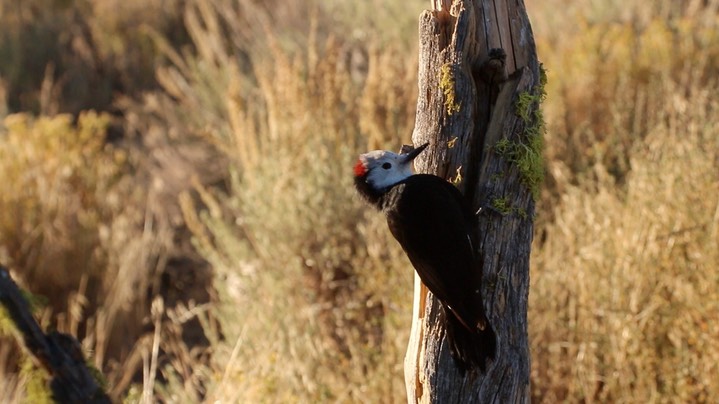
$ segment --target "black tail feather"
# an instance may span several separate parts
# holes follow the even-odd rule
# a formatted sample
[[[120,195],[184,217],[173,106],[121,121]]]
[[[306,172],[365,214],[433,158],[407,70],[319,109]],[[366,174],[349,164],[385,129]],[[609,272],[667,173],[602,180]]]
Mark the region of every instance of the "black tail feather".
[[[496,351],[496,336],[489,322],[483,330],[471,330],[464,325],[453,313],[448,310],[444,310],[444,315],[448,341],[451,353],[460,368],[464,370],[479,369],[483,372],[486,370],[487,363],[489,359],[494,359]]]

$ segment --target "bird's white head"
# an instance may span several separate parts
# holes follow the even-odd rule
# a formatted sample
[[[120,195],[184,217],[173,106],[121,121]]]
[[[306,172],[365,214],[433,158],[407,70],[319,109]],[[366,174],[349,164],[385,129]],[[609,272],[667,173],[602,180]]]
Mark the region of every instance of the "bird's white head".
[[[386,189],[404,180],[413,174],[412,169],[412,161],[428,146],[428,142],[404,154],[398,154],[393,152],[382,150],[376,150],[360,155],[359,159],[354,168],[355,178],[362,179],[372,188],[377,191]]]

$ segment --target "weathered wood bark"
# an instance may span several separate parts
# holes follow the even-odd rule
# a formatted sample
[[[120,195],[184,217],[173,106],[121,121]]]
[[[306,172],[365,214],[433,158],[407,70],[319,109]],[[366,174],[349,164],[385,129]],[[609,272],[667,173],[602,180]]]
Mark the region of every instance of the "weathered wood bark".
[[[110,399],[100,386],[96,382],[87,366],[82,350],[76,339],[69,335],[56,332],[45,334],[32,316],[27,302],[5,268],[0,265],[0,303],[6,308],[7,312],[19,331],[29,352],[36,358],[38,363],[51,375],[50,388],[55,401],[61,403],[111,403]]]
[[[421,13],[419,24],[420,37],[419,94],[413,143],[430,142],[431,147],[416,160],[417,171],[441,176],[457,184],[478,211],[478,253],[483,259],[476,270],[483,271],[482,289],[486,313],[497,336],[497,356],[484,373],[460,372],[450,355],[443,328],[438,320],[441,307],[416,277],[415,282],[415,302],[411,335],[405,362],[405,376],[409,402],[490,403],[529,402],[530,358],[527,331],[527,305],[529,281],[529,257],[533,228],[534,201],[531,190],[518,167],[519,157],[515,154],[499,152],[497,142],[525,148],[527,132],[536,122],[518,116],[517,105],[521,94],[537,94],[540,90],[540,70],[529,20],[522,0],[434,0],[432,10]],[[532,112],[538,107],[538,102],[528,106]]]

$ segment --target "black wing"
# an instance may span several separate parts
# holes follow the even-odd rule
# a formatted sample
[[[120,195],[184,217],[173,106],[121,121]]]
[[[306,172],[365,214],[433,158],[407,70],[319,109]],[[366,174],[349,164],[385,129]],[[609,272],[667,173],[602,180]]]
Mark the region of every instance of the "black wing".
[[[402,246],[423,282],[435,296],[452,310],[466,326],[476,327],[479,322],[485,322],[480,295],[476,291],[479,285],[471,234],[471,220],[473,216],[465,198],[453,185],[436,176],[419,174],[409,177],[406,181],[392,188],[385,197],[387,202],[384,208],[390,230]]]

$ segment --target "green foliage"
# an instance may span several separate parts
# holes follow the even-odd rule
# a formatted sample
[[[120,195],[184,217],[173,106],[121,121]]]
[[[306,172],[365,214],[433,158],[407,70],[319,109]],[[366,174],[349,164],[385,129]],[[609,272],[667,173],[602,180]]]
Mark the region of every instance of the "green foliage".
[[[26,380],[26,398],[29,402],[41,404],[50,404],[54,403],[51,392],[48,386],[49,376],[45,370],[39,367],[34,365],[31,358],[25,355],[23,359],[20,373]]]
[[[498,212],[503,215],[506,215],[512,212],[511,203],[507,197],[502,198],[494,198],[491,203],[492,207]]]
[[[108,382],[107,377],[103,374],[101,370],[97,368],[93,362],[91,357],[87,354],[86,362],[85,364],[91,376],[97,385],[97,387],[102,391],[107,393],[109,385]]]
[[[46,371],[36,366],[31,358],[24,349],[19,349],[20,375],[26,380],[25,385],[26,393],[25,397],[31,402],[36,403],[52,403],[51,394],[47,384],[49,377]],[[0,340],[6,340],[3,344],[11,344],[18,348],[22,342],[20,334],[16,330],[16,326],[6,309],[3,305],[0,305]],[[33,312],[37,309],[37,302],[42,300],[34,296],[25,290],[21,290],[22,294],[28,301]]]
[[[32,313],[36,313],[46,306],[49,300],[43,296],[33,294],[27,290],[21,289],[20,291],[27,302]],[[11,335],[11,331],[15,329],[15,325],[7,312],[6,308],[2,305],[0,305],[0,336]]]
[[[495,145],[494,149],[496,153],[505,157],[518,168],[522,182],[529,188],[536,201],[539,197],[540,188],[544,180],[544,161],[542,156],[544,140],[546,130],[541,105],[546,97],[545,87],[547,78],[544,68],[540,65],[540,84],[528,92],[524,92],[519,95],[515,105],[515,112],[524,123],[524,131],[515,142],[504,138],[499,140]]]
[[[456,101],[454,73],[452,65],[448,63],[440,67],[440,76],[439,85],[444,95],[444,104],[448,115],[450,116],[460,111],[461,105]]]
[[[544,180],[544,162],[542,157],[543,141],[541,135],[528,135],[524,141],[513,142],[506,138],[502,138],[494,145],[493,150],[499,155],[504,157],[518,168],[521,180],[530,190],[535,200],[539,198],[540,187]]]
[[[8,313],[4,306],[0,305],[0,337],[10,335],[15,328],[14,324]]]
[[[507,197],[503,197],[499,198],[492,198],[491,205],[494,210],[504,216],[514,214],[518,215],[521,219],[527,219],[528,217],[526,210],[520,207],[512,206],[510,199]]]
[[[122,401],[123,404],[136,404],[141,402],[142,398],[142,387],[136,384],[132,384],[128,389]]]

